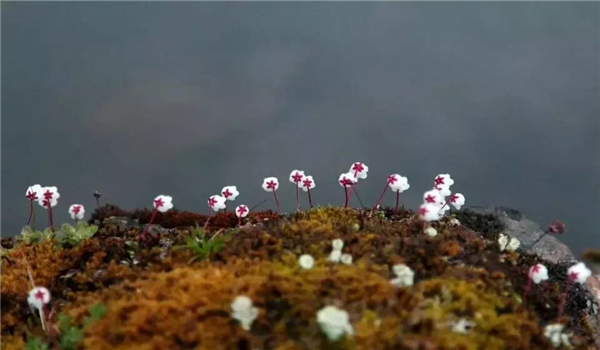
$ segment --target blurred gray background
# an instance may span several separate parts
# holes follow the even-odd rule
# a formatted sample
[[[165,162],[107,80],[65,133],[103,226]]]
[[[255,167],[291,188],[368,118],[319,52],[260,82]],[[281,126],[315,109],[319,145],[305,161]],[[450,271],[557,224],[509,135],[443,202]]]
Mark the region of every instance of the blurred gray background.
[[[336,178],[356,160],[370,165],[369,178],[359,185],[359,193],[368,206],[374,204],[388,174],[396,172],[408,177],[411,187],[401,199],[407,206],[415,209],[437,173],[450,173],[456,181],[453,189],[466,195],[468,205],[502,205],[516,208],[543,225],[557,218],[567,223],[570,231],[560,238],[578,254],[588,246],[599,246],[600,180],[600,3],[488,3],[137,3],[3,2],[2,7],[2,235],[16,235],[27,220],[29,204],[24,195],[29,184],[57,185],[61,194],[55,221],[68,221],[67,209],[72,202],[86,205],[89,215],[94,205],[93,190],[102,191],[104,200],[128,208],[150,206],[156,194],[172,194],[177,209],[208,212],[205,199],[227,185],[237,185],[241,193],[237,202],[252,205],[266,197],[269,201],[260,208],[274,208],[272,197],[261,189],[262,178],[276,175],[282,182],[279,195],[287,211],[294,207],[293,187],[286,178],[297,167],[316,177],[315,202],[342,205],[344,197]],[[393,196],[388,194],[385,204],[393,204]]]

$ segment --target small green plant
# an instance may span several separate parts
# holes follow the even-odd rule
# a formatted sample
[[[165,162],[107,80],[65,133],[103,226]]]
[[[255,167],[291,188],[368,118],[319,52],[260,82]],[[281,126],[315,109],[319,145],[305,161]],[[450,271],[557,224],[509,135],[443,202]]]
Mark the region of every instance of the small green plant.
[[[54,234],[60,245],[63,246],[67,245],[74,246],[78,245],[80,242],[93,236],[98,230],[98,226],[94,225],[89,225],[85,222],[78,222],[75,227],[68,224],[63,224],[60,229],[55,232]]]
[[[186,238],[186,241],[184,245],[174,247],[174,249],[189,249],[194,255],[188,262],[188,264],[198,260],[208,259],[211,255],[220,251],[223,249],[227,237],[220,235],[223,230],[217,231],[212,237],[208,238],[204,229],[198,225],[194,229],[194,227],[189,228],[191,232],[190,237]]]
[[[52,239],[54,235],[53,231],[49,228],[47,228],[43,231],[35,230],[29,226],[25,226],[21,231],[21,235],[20,240],[27,245],[37,243],[48,240]]]
[[[88,311],[91,314],[85,318],[80,326],[73,325],[73,320],[67,315],[63,313],[58,315],[58,325],[59,333],[57,339],[58,348],[64,350],[73,350],[77,349],[83,339],[83,332],[93,323],[101,319],[106,314],[106,308],[102,303],[98,303],[89,307]],[[25,350],[48,350],[50,347],[48,343],[43,341],[36,337],[28,339]]]

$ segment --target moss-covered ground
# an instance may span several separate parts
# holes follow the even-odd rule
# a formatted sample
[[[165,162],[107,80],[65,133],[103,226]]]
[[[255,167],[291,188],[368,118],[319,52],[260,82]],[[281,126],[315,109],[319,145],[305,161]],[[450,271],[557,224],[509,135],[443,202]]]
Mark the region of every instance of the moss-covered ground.
[[[149,220],[150,210],[128,212],[113,206],[105,206],[95,212],[92,219],[101,224],[98,233],[74,247],[58,248],[53,240],[27,245],[12,239],[3,239],[1,282],[1,340],[3,349],[23,349],[29,337],[46,337],[37,316],[27,305],[27,294],[30,288],[26,262],[30,264],[35,284],[48,287],[52,294],[51,308],[81,322],[91,305],[101,302],[106,306],[106,315],[86,329],[80,347],[87,349],[494,349],[551,349],[552,345],[544,335],[544,325],[562,321],[573,335],[571,341],[577,349],[596,349],[589,324],[587,291],[580,285],[570,287],[564,317],[557,320],[558,304],[566,286],[566,266],[546,263],[551,279],[534,287],[526,303],[522,299],[528,268],[540,259],[523,251],[500,252],[496,240],[501,230],[491,218],[458,216],[464,225],[450,226],[448,217],[432,225],[439,232],[435,238],[424,234],[422,224],[413,222],[414,213],[409,210],[376,212],[338,208],[318,208],[281,217],[271,212],[252,213],[240,229],[233,213],[221,213],[211,219],[208,226],[208,236],[218,233],[224,248],[192,263],[190,250],[172,248],[183,244],[190,235],[190,226],[203,225],[207,217],[198,214],[173,211],[158,215],[150,237],[138,245],[136,238],[141,226]],[[327,305],[336,305],[349,313],[356,334],[337,342],[328,342],[316,321],[316,311]],[[249,331],[245,331],[231,316],[231,302],[238,295],[248,295],[260,312]],[[393,287],[391,266],[402,262],[416,271],[413,287]],[[353,263],[349,265],[327,262],[332,240],[337,238],[344,240],[343,252],[353,255]],[[313,269],[303,270],[298,266],[298,256],[310,253],[316,261]],[[462,318],[472,325],[464,334],[452,329]]]

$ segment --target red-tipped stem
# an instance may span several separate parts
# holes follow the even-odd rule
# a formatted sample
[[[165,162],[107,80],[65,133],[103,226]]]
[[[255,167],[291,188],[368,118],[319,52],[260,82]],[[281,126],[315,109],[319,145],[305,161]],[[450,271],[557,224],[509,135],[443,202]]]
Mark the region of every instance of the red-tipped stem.
[[[280,205],[276,191],[277,190],[273,190],[274,197],[278,208],[279,214],[281,214],[282,213]]]
[[[209,215],[206,220],[204,225],[204,229],[207,229],[209,222],[209,221],[212,216],[213,212],[212,207],[209,207]]]
[[[307,193],[308,191],[308,195],[309,205],[312,210],[313,207],[311,195],[310,188],[308,188]]]
[[[400,192],[398,191],[396,191],[396,197],[395,210],[396,214],[398,212],[399,202],[399,198]]]
[[[389,186],[389,182],[386,182],[386,184],[384,188],[375,205],[373,209],[375,209],[374,210],[378,208],[383,197]]]
[[[296,192],[295,190],[296,198],[296,211],[300,210],[299,209],[299,191],[298,184],[296,184]]]
[[[566,302],[569,291],[570,288],[573,283],[573,278],[569,277],[568,279],[566,288],[564,294],[563,294],[559,304],[559,311],[558,309],[559,317],[558,315],[559,319],[563,315]]]
[[[157,214],[158,210],[155,208],[153,211],[149,222],[144,229],[140,235],[139,235],[140,237],[146,235],[148,230],[148,229],[153,222]]]
[[[48,200],[48,208],[49,222],[49,226],[52,231],[53,229],[53,222],[52,207],[51,202],[52,201]]]
[[[532,277],[530,276],[528,276],[528,281],[525,288],[524,293],[523,299],[523,303],[525,303],[528,295],[531,289],[532,285]]]
[[[348,189],[345,185],[344,187],[345,195],[345,201],[344,208],[347,208],[349,199]]]
[[[34,207],[33,204],[33,200],[30,200],[30,214],[27,222],[27,226],[29,226],[33,216]]]

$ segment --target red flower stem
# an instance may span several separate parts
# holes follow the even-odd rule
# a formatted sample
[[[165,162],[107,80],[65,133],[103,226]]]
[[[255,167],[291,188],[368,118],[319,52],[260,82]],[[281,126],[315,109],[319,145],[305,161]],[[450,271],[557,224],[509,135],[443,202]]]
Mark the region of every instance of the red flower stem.
[[[209,222],[209,221],[212,216],[213,212],[212,207],[210,207],[209,215],[205,222],[204,227],[204,229],[207,229]]]
[[[307,191],[308,193],[309,204],[310,208],[313,208],[311,194],[310,189],[309,187]]]
[[[389,182],[386,183],[386,184],[373,209],[375,209],[374,210],[378,208],[383,197],[389,186]]]
[[[447,201],[442,205],[444,206],[440,207],[440,211],[447,205],[448,201]]]
[[[565,291],[561,299],[559,306],[559,319],[563,315],[566,302],[566,301],[570,287],[573,282],[572,278],[569,277]]]
[[[242,219],[241,215],[239,218],[238,216],[238,227],[241,227]]]
[[[49,223],[50,229],[53,230],[53,220],[52,209],[51,200],[48,200],[48,205]]]
[[[299,190],[297,182],[296,184],[296,209],[298,212],[299,208]]]
[[[523,299],[523,303],[525,303],[528,295],[531,289],[532,283],[532,278],[530,277],[528,277],[528,281],[525,288]]]
[[[349,199],[348,189],[344,184],[345,197],[345,201],[344,208],[347,208]]]
[[[530,249],[541,240],[541,239],[545,237],[545,236],[548,232],[549,231],[545,231],[540,237],[529,246],[526,250],[529,250]]]
[[[396,197],[395,210],[396,214],[398,212],[399,202],[399,193],[401,192],[397,191],[396,192]]]
[[[267,201],[265,200],[267,199],[264,199],[258,203],[251,208],[250,208],[249,212],[251,212],[261,204]]]
[[[147,232],[149,227],[153,222],[158,211],[156,208],[155,208],[152,213],[152,215],[149,222],[144,229],[140,235],[141,236],[143,236],[148,233]]]
[[[276,191],[277,190],[273,190],[274,197],[280,214],[282,213],[280,205]]]
[[[33,215],[33,200],[30,200],[30,213],[29,218],[27,222],[27,226],[29,226]]]

